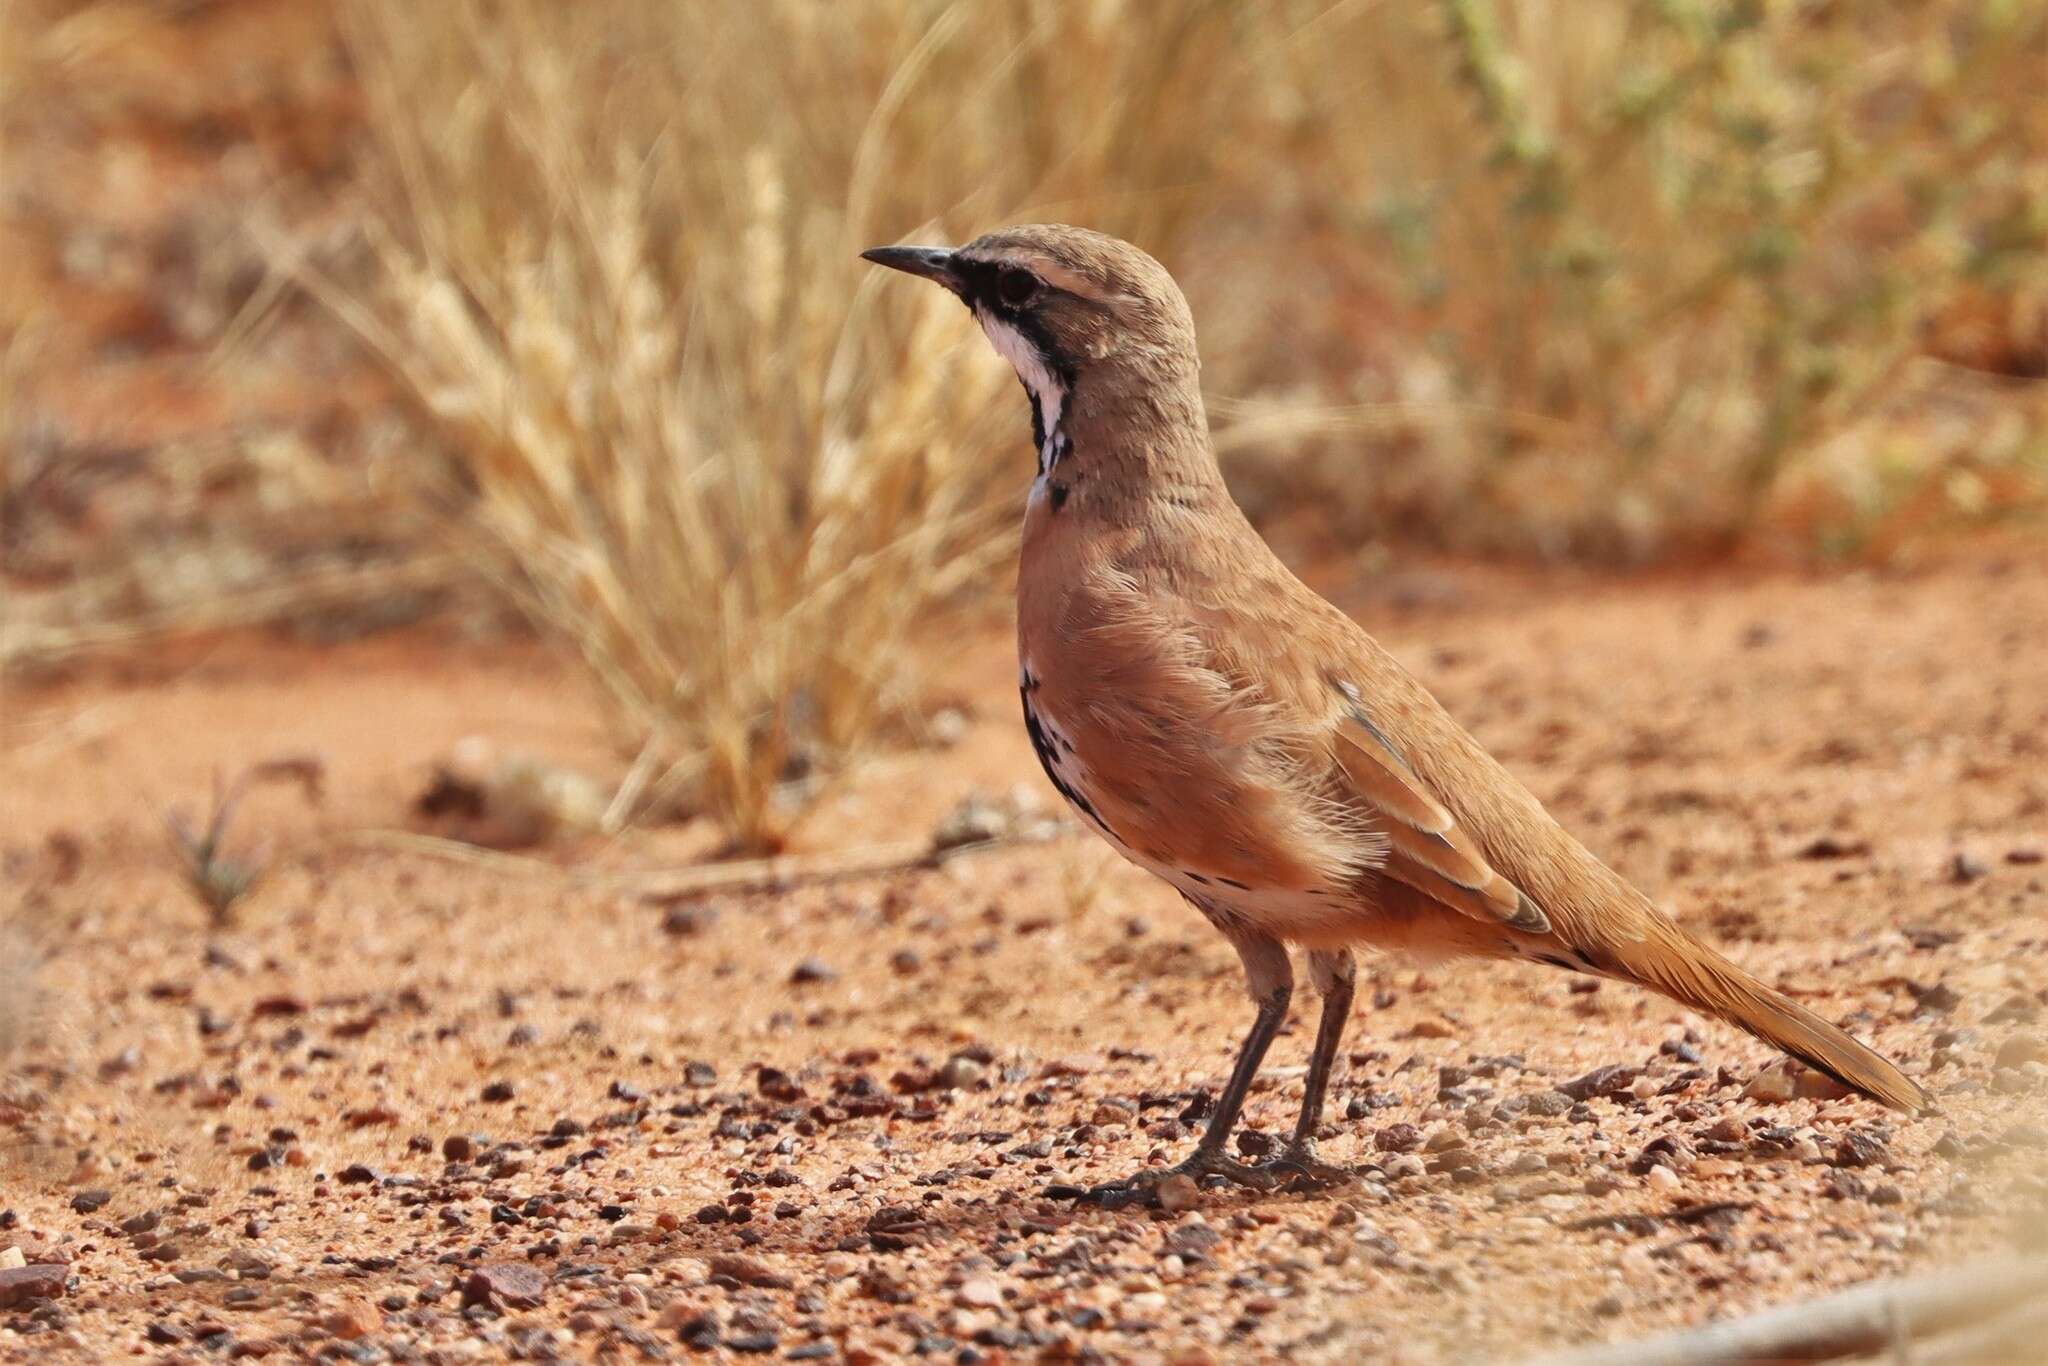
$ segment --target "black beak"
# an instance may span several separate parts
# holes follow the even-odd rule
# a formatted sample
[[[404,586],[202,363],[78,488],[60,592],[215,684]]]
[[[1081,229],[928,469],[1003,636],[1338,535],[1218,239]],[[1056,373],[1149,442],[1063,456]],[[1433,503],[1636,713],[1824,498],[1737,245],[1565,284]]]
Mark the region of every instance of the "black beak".
[[[908,246],[889,246],[870,249],[861,253],[863,259],[893,269],[932,280],[945,286],[957,294],[963,291],[965,281],[956,267],[953,251],[943,248]]]

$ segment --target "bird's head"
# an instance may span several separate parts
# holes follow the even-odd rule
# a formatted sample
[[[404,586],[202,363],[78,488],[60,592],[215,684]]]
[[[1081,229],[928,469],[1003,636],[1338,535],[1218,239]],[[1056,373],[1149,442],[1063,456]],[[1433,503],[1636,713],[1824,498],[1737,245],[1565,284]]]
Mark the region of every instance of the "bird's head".
[[[867,260],[935,281],[955,293],[973,313],[996,350],[1012,364],[1033,399],[1040,441],[1054,428],[1079,386],[1107,397],[1127,387],[1157,392],[1164,386],[1193,390],[1198,364],[1192,320],[1182,293],[1166,270],[1148,254],[1123,241],[1085,229],[1062,225],[1024,225],[991,232],[958,249],[904,246],[879,247],[862,253]]]

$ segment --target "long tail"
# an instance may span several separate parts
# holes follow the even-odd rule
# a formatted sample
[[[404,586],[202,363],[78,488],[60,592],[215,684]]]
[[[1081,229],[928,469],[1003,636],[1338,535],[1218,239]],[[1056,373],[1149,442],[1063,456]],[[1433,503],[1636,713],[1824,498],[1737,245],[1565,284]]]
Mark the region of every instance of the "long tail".
[[[1576,970],[1591,970],[1643,985],[1682,1004],[1727,1021],[1866,1096],[1901,1111],[1920,1114],[1933,1108],[1930,1095],[1885,1057],[1749,973],[1663,917],[1645,911],[1630,928],[1647,928],[1640,938],[1607,938],[1579,949],[1560,944],[1558,936],[1521,936],[1526,956]]]

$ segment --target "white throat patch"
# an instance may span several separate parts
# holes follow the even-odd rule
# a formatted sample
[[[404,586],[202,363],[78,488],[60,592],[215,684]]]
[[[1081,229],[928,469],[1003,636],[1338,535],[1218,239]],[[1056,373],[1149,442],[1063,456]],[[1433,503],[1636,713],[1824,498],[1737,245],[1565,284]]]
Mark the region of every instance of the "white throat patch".
[[[1031,395],[1038,411],[1042,427],[1048,439],[1058,426],[1067,393],[1035,345],[1010,323],[978,306],[974,313],[994,349],[1011,364]]]
[[[1059,426],[1068,393],[1036,346],[1012,324],[978,306],[973,312],[996,352],[1010,362],[1029,393],[1037,413],[1042,438],[1037,475],[1030,490],[1026,506],[1036,508],[1049,497],[1052,470],[1071,449],[1071,443]]]

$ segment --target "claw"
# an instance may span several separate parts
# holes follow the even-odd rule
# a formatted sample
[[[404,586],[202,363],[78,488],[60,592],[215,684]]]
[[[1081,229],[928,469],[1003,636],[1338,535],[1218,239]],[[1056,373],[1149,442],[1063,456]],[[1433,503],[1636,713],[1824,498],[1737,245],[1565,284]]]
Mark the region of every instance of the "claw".
[[[1348,1168],[1323,1162],[1317,1158],[1312,1144],[1303,1143],[1289,1146],[1281,1155],[1263,1164],[1260,1170],[1272,1174],[1291,1191],[1322,1191],[1349,1185],[1357,1179],[1356,1173]]]
[[[1119,1181],[1109,1183],[1080,1192],[1074,1197],[1077,1202],[1112,1210],[1159,1205],[1158,1187],[1173,1176],[1186,1176],[1200,1187],[1214,1178],[1219,1183],[1237,1185],[1260,1191],[1274,1190],[1281,1184],[1282,1178],[1264,1166],[1254,1166],[1239,1162],[1219,1152],[1204,1152],[1199,1149],[1183,1161],[1170,1167],[1146,1170]]]

